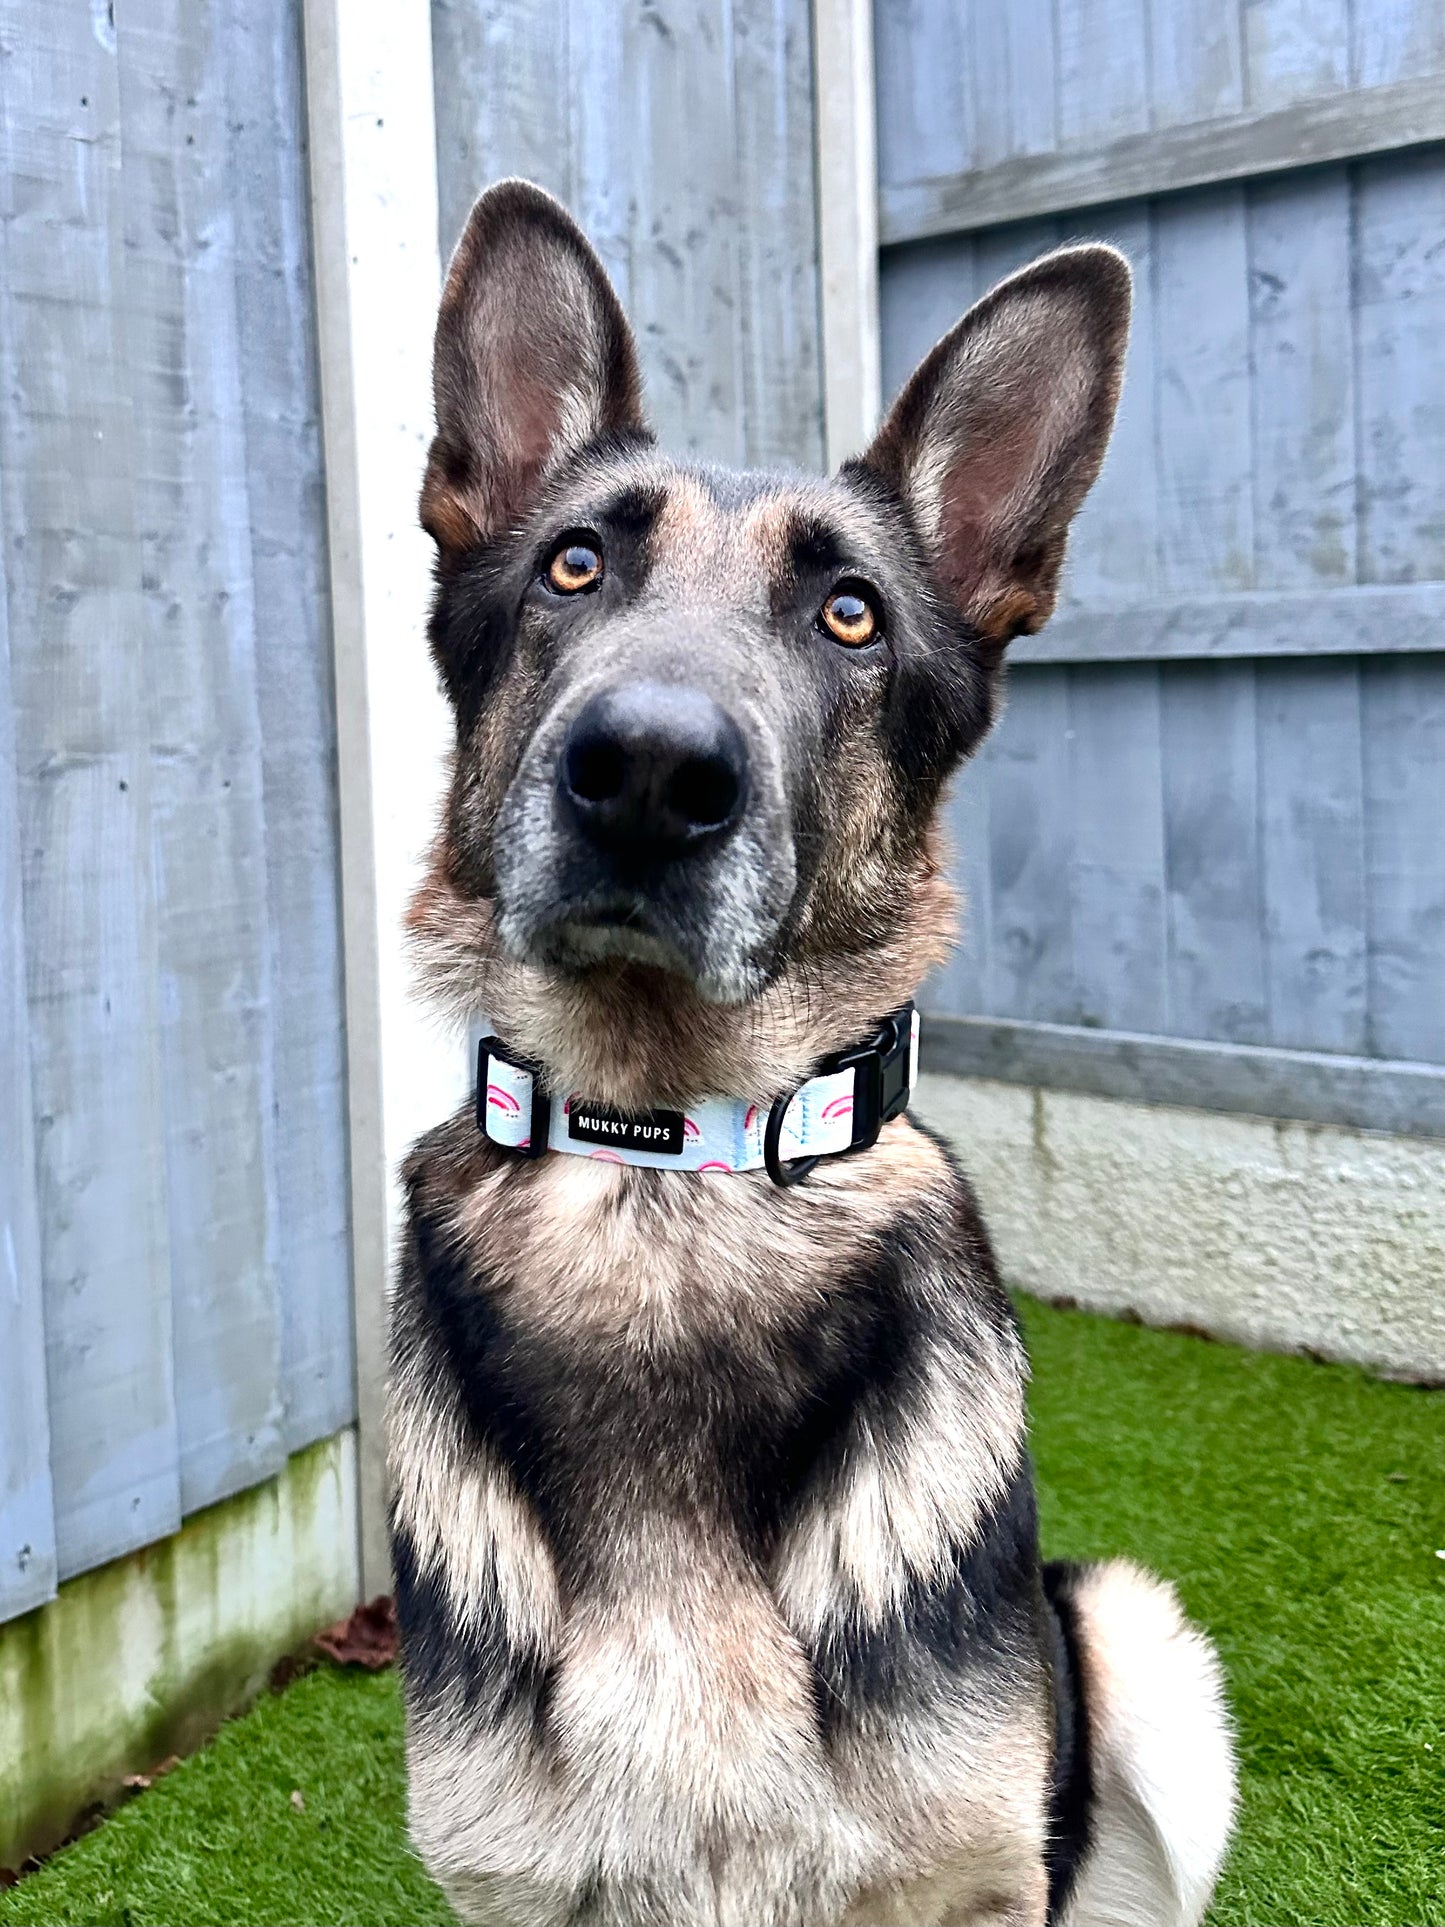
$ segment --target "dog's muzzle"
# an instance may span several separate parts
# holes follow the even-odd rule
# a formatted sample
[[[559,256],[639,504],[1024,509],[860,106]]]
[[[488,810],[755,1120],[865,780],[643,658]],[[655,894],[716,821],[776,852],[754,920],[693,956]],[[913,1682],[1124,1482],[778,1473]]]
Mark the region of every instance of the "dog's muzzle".
[[[503,801],[493,835],[499,935],[510,955],[567,974],[632,963],[684,978],[709,1002],[735,1006],[758,994],[775,963],[777,941],[797,888],[797,860],[779,736],[767,720],[689,682],[624,672],[563,700],[539,726]]]

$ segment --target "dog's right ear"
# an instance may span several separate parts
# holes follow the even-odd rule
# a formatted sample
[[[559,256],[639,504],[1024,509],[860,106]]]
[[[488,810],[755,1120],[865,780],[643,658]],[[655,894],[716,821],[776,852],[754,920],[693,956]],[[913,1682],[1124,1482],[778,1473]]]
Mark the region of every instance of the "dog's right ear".
[[[421,494],[420,519],[444,557],[455,556],[502,533],[529,512],[549,470],[599,436],[616,432],[645,433],[635,344],[619,301],[594,250],[561,204],[532,183],[508,179],[487,190],[475,203],[446,275],[435,336],[434,389],[437,425]]]

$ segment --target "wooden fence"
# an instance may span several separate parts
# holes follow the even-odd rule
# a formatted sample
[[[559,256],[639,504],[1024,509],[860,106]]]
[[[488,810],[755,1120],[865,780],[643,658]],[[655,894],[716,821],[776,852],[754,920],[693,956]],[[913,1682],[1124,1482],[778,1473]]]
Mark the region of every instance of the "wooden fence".
[[[0,1618],[39,1604],[62,1578],[164,1536],[187,1514],[272,1474],[290,1451],[336,1430],[354,1413],[331,654],[298,9],[287,0],[129,0],[110,11],[87,0],[0,0],[0,569],[0,1427]]]
[[[970,910],[967,941],[935,990],[934,1065],[1118,1095],[1445,1134],[1445,162],[1445,14],[1430,0],[1200,5],[1181,0],[991,5],[988,0],[877,0],[883,387],[890,393],[933,337],[1000,274],[1063,239],[1103,236],[1124,248],[1136,268],[1137,312],[1120,423],[1105,473],[1079,522],[1062,610],[1041,639],[1017,645],[1006,718],[958,790],[953,822]]]

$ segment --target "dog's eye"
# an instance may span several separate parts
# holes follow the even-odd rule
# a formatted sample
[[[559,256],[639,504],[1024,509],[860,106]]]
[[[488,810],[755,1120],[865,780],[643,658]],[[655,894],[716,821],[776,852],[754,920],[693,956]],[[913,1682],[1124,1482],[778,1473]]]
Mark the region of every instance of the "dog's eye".
[[[574,594],[595,588],[600,584],[603,574],[603,560],[600,552],[590,539],[574,535],[564,538],[554,551],[546,571],[547,584],[559,594]]]
[[[825,602],[820,613],[820,621],[829,634],[840,643],[853,648],[863,647],[875,640],[881,629],[881,621],[874,601],[859,584],[843,584],[833,591]]]

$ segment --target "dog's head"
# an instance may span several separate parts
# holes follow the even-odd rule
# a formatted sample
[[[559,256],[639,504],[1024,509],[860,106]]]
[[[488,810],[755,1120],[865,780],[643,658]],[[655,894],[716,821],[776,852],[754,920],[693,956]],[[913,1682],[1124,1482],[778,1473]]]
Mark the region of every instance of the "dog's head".
[[[1005,645],[1042,625],[1053,605],[1069,522],[1098,471],[1112,422],[1128,325],[1129,270],[1113,250],[1093,245],[1052,254],[996,287],[924,358],[868,450],[830,481],[675,463],[655,451],[643,417],[633,337],[599,260],[564,210],[536,187],[509,181],[478,200],[447,274],[434,350],[437,427],[422,496],[422,520],[439,547],[431,646],[456,718],[455,762],[441,837],[412,924],[435,983],[456,1005],[487,1011],[512,1042],[570,1082],[622,1103],[780,1088],[906,998],[950,940],[953,908],[936,849],[942,786],[990,725]]]

